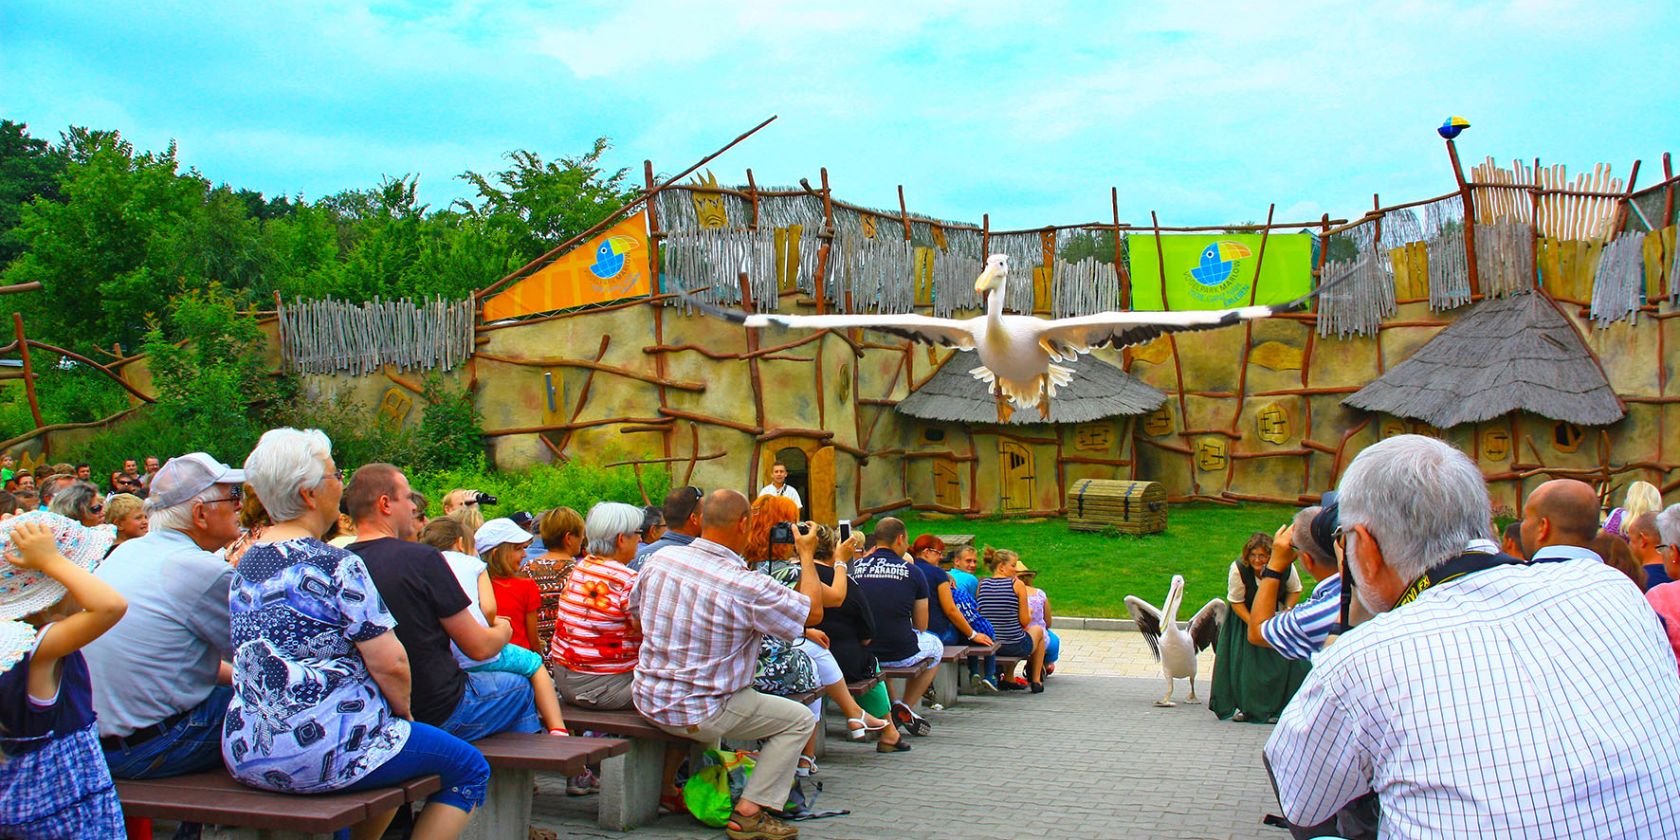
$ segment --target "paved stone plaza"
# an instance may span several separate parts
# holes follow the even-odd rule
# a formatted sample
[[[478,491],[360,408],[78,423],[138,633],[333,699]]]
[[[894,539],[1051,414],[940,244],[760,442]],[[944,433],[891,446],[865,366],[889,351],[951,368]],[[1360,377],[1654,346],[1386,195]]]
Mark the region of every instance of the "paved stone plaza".
[[[956,708],[926,714],[936,727],[931,737],[912,739],[914,752],[878,756],[870,745],[845,742],[840,720],[829,714],[828,752],[817,777],[825,786],[817,807],[852,809],[849,815],[800,823],[801,836],[818,840],[897,838],[953,838],[987,840],[1027,837],[1074,838],[1254,838],[1284,840],[1288,833],[1260,824],[1262,816],[1279,811],[1258,757],[1271,726],[1216,721],[1203,705],[1158,709],[1152,705],[1165,687],[1140,637],[1136,633],[1069,630],[1063,634],[1062,667],[1042,695],[965,696]],[[535,823],[573,837],[720,838],[723,831],[708,829],[686,816],[668,816],[627,836],[594,825],[595,797],[566,798],[561,779],[544,779],[536,802]],[[1204,653],[1197,696],[1205,698],[1213,656]]]

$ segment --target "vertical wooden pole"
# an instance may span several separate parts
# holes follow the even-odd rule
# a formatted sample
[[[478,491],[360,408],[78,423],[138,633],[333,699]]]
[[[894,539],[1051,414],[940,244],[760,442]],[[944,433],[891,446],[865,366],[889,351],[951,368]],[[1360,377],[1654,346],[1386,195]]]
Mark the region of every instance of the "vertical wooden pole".
[[[983,214],[982,219],[982,263],[990,257],[990,251],[989,240],[990,236],[989,229],[989,214]]]
[[[1163,249],[1160,229],[1156,211],[1150,210],[1153,235],[1158,257],[1158,265],[1160,285],[1162,311],[1171,311],[1168,299]]]
[[[833,211],[827,171],[823,168],[819,170],[821,178],[824,226],[820,236],[823,241],[818,253],[817,275],[814,279],[815,301],[816,315],[826,314],[826,280],[831,256],[834,233]]]
[[[1626,224],[1626,218],[1629,213],[1629,206],[1641,165],[1641,160],[1636,160],[1632,166],[1624,194],[1619,203],[1619,208],[1611,229],[1607,232],[1606,241],[1611,241],[1618,235]]]
[[[1532,281],[1536,289],[1541,287],[1540,273],[1541,259],[1539,253],[1542,234],[1541,219],[1542,212],[1541,183],[1541,159],[1536,156],[1532,175],[1534,189],[1530,192],[1531,200],[1531,265],[1533,269]],[[1479,450],[1477,456],[1479,462]]]
[[[1319,239],[1320,245],[1317,264],[1315,270],[1316,280],[1315,287],[1324,281],[1324,272],[1327,264],[1329,245],[1329,213],[1324,213],[1321,218],[1321,230]],[[1309,303],[1309,311],[1316,314],[1319,307],[1319,297],[1315,294]],[[1310,328],[1315,328],[1317,324],[1313,324]]]
[[[746,172],[748,183],[748,189],[751,211],[750,230],[757,230],[759,226],[759,196],[752,170],[748,168]]]
[[[20,312],[13,312],[14,327],[17,348],[20,355],[26,396],[33,420],[37,429],[45,425],[39,408],[30,354],[24,328],[23,317]]]
[[[654,189],[654,169],[650,159],[644,159],[644,177],[648,192],[645,205],[649,234],[647,253],[649,277],[649,299],[660,294],[662,289],[661,264],[659,253],[662,246],[656,203],[657,193]],[[654,304],[652,314],[654,341],[656,345],[663,345],[663,325],[664,305]],[[673,424],[667,426],[661,435],[664,457],[669,458],[673,455],[673,437],[675,430]],[[655,371],[661,382],[667,380],[667,361],[665,353],[654,353]],[[661,408],[668,407],[667,387],[661,384],[655,387]]]
[[[1125,264],[1121,239],[1120,220],[1118,209],[1117,187],[1111,187],[1111,206],[1113,222],[1115,226],[1114,235],[1114,262],[1120,285],[1120,306],[1123,311],[1132,309],[1131,294],[1131,280],[1129,274],[1129,267]]]
[[[904,237],[905,241],[911,241],[912,237],[911,223],[908,216],[904,190],[903,185],[897,185],[897,191],[901,212],[901,219],[904,231]]]
[[[1666,152],[1662,156],[1663,166],[1663,175],[1665,183],[1664,215],[1658,227],[1661,228],[1673,224],[1675,197],[1674,177],[1670,154]]]
[[[1467,266],[1467,271],[1472,301],[1480,297],[1479,279],[1474,232],[1475,204],[1473,191],[1464,178],[1455,143],[1452,139],[1445,140],[1454,176],[1461,195],[1464,216],[1463,229]]]

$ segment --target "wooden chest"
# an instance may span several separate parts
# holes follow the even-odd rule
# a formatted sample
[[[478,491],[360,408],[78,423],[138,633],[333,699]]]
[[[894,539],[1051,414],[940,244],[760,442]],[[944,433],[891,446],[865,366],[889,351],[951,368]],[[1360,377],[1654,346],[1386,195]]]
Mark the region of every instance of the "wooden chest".
[[[1088,479],[1078,479],[1069,487],[1066,498],[1068,523],[1072,530],[1100,531],[1110,528],[1129,534],[1159,533],[1167,527],[1167,494],[1160,482]]]

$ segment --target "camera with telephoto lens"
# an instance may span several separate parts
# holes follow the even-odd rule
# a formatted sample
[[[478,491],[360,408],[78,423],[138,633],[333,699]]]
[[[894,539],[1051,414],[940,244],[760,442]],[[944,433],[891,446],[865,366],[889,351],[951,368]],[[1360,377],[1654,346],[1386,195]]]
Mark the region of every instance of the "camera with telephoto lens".
[[[498,497],[479,491],[475,491],[475,495],[469,500],[473,503],[482,506],[492,506],[498,504]]]
[[[771,545],[793,545],[795,540],[794,531],[796,523],[786,522],[780,522],[773,524],[768,538]],[[809,533],[808,526],[798,522],[797,526],[799,535],[805,535]]]

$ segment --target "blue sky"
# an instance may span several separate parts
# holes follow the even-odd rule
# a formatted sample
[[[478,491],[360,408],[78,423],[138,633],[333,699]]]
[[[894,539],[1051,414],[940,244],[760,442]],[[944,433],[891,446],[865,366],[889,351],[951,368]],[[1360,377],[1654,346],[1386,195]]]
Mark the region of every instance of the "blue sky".
[[[1473,122],[1459,144],[1467,163],[1491,156],[1565,163],[1574,171],[1604,160],[1623,176],[1635,158],[1644,158],[1641,184],[1660,180],[1660,155],[1680,138],[1671,48],[1680,4],[1599,2],[1169,3],[1018,3],[850,0],[842,4],[612,2],[156,3],[13,1],[0,5],[0,114],[51,138],[69,123],[121,130],[143,148],[179,142],[181,159],[216,181],[309,197],[376,183],[383,174],[420,173],[423,198],[439,206],[466,192],[459,172],[497,168],[507,150],[526,147],[548,157],[581,152],[599,134],[613,138],[610,162],[640,174],[644,157],[673,173],[772,113],[780,120],[711,166],[723,182],[792,183],[826,165],[839,198],[892,208],[901,183],[912,211],[1011,228],[1109,219],[1109,186],[1118,186],[1123,220],[1197,225],[1260,219],[1275,201],[1279,221],[1360,214],[1377,191],[1390,203],[1447,192],[1452,178],[1435,126],[1454,113]]]

